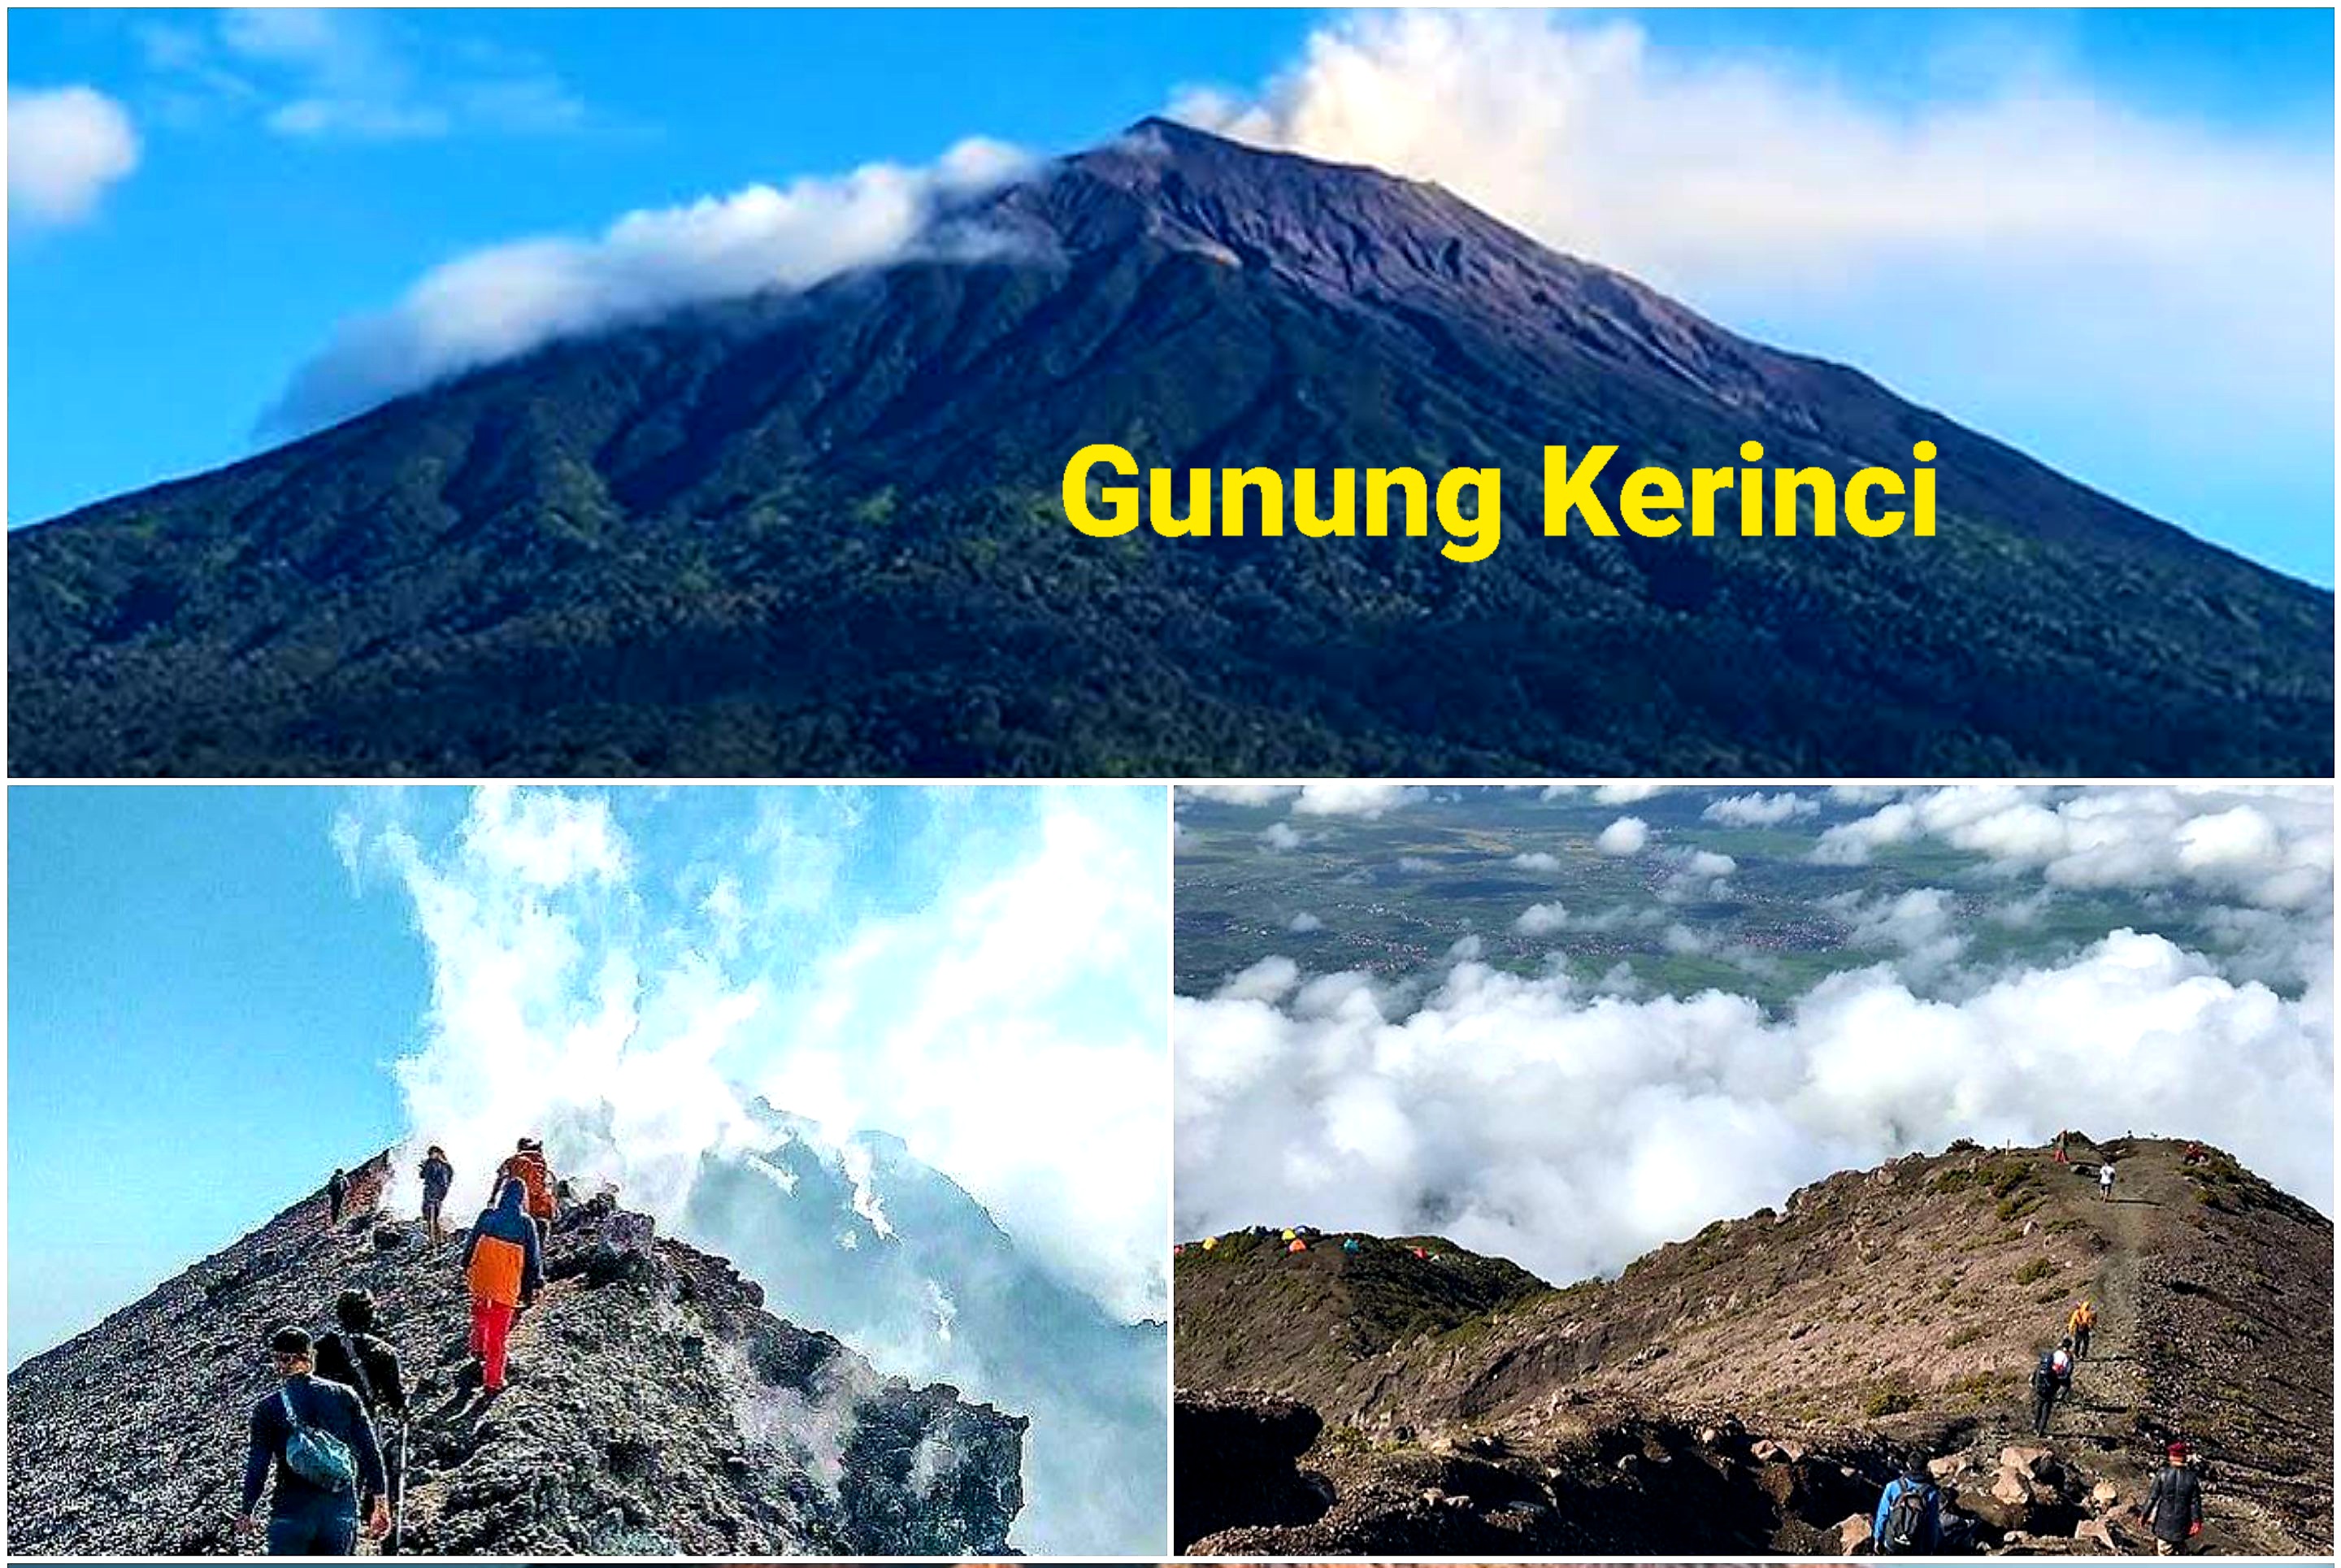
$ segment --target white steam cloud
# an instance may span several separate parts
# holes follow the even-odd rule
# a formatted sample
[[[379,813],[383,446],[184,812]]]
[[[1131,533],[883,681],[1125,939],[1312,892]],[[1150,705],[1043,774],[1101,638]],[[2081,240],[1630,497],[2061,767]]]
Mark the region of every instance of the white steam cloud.
[[[1178,1228],[1190,1236],[1259,1223],[1444,1233],[1561,1281],[1612,1272],[1658,1243],[1770,1203],[1819,1176],[1954,1141],[2043,1143],[2061,1127],[2206,1138],[2329,1213],[2334,1195],[2332,794],[2321,789],[2247,796],[2126,786],[2075,793],[1989,788],[1929,790],[1878,805],[1902,837],[1932,833],[1976,850],[1975,892],[1933,887],[1835,897],[1828,907],[1880,961],[1829,977],[1776,1010],[1724,991],[1635,1000],[1636,980],[1621,964],[1592,981],[1554,965],[1529,977],[1495,971],[1460,946],[1433,977],[1392,984],[1359,974],[1309,975],[1290,957],[1266,956],[1214,995],[1173,1004]],[[2051,961],[1978,966],[1968,954],[1980,929],[2037,918],[2044,899],[2080,886],[2181,899],[2218,939],[2199,952],[2165,935],[2120,928]],[[1720,934],[1678,921],[1660,938],[1669,950],[1762,961],[1718,948]],[[1597,927],[1549,903],[1522,913],[1514,929],[1537,936]]]
[[[459,1172],[458,1204],[482,1201],[488,1174],[522,1134],[542,1134],[563,1176],[619,1184],[628,1203],[673,1223],[690,1197],[702,1157],[770,1141],[747,1118],[743,1089],[815,1123],[857,1183],[856,1210],[882,1236],[889,1222],[850,1134],[881,1128],[968,1190],[1017,1238],[1020,1250],[1125,1320],[1165,1314],[1168,1285],[1160,1243],[1169,1154],[1160,1098],[1167,923],[1159,811],[1134,810],[1133,791],[1050,791],[1023,836],[938,834],[920,851],[948,867],[931,901],[808,936],[807,903],[834,898],[841,857],[808,855],[803,830],[782,821],[728,844],[690,844],[688,864],[643,849],[596,794],[482,789],[452,834],[430,843],[403,824],[334,834],[355,869],[388,871],[410,898],[433,975],[423,1042],[395,1066],[414,1131],[399,1164],[403,1183],[427,1142],[445,1145]],[[669,898],[678,883],[720,892]],[[850,808],[834,832],[857,833]]]
[[[290,432],[314,428],[470,370],[532,351],[557,340],[658,317],[679,308],[776,289],[802,289],[842,273],[903,257],[920,245],[939,202],[1011,180],[1028,165],[1023,154],[979,137],[961,142],[930,167],[872,163],[840,178],[802,178],[783,186],[753,185],[729,195],[626,214],[594,238],[546,237],[517,241],[469,254],[429,272],[387,311],[352,321],[294,379],[264,423]],[[961,235],[949,243],[981,249],[979,240]]]
[[[133,172],[140,160],[140,142],[127,112],[114,98],[81,85],[38,90],[21,88],[12,83],[6,88],[7,191],[10,220],[32,225],[64,225],[84,221],[94,214],[105,191]]]

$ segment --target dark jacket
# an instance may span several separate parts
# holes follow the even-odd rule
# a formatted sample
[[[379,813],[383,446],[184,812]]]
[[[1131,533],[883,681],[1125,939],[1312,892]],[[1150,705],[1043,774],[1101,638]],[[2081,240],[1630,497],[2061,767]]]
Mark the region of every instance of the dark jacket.
[[[407,1409],[399,1358],[393,1347],[376,1336],[337,1330],[323,1336],[316,1343],[315,1376],[356,1391],[369,1412],[404,1415]]]
[[[453,1164],[442,1158],[426,1158],[420,1169],[425,1203],[435,1203],[443,1202],[451,1189],[453,1178]]]
[[[512,1305],[532,1300],[543,1284],[542,1260],[536,1226],[525,1210],[525,1192],[520,1180],[505,1180],[500,1187],[496,1205],[482,1213],[468,1233],[462,1261],[473,1297]]]
[[[2189,1537],[2193,1526],[2201,1523],[2203,1517],[2200,1480],[2190,1465],[2166,1465],[2155,1474],[2140,1513],[2156,1536],[2167,1543],[2183,1544]]]
[[[350,1387],[299,1373],[264,1396],[254,1405],[250,1419],[250,1443],[244,1481],[241,1513],[253,1513],[273,1463],[277,1473],[271,1503],[271,1515],[285,1515],[324,1505],[335,1497],[300,1476],[283,1462],[284,1444],[291,1433],[281,1397],[287,1392],[303,1422],[342,1439],[351,1449],[359,1466],[361,1490],[367,1497],[383,1495],[386,1487],[383,1458],[375,1432],[357,1394]],[[360,1499],[350,1495],[346,1505],[355,1513]]]

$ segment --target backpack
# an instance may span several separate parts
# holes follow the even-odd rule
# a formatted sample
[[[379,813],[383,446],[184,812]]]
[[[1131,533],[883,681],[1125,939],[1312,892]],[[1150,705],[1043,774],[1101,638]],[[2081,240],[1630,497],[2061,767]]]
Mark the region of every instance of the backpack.
[[[1927,1488],[1906,1477],[1887,1513],[1884,1533],[1878,1543],[1878,1550],[1885,1554],[1898,1554],[1921,1550],[1927,1525]]]
[[[2037,1397],[2045,1399],[2053,1397],[2057,1390],[2059,1381],[2051,1361],[2044,1356],[2033,1373],[2031,1381],[2032,1391]]]
[[[280,1398],[289,1426],[283,1451],[286,1467],[309,1484],[331,1493],[354,1492],[358,1479],[358,1465],[350,1446],[336,1435],[303,1422],[287,1389],[280,1391]]]

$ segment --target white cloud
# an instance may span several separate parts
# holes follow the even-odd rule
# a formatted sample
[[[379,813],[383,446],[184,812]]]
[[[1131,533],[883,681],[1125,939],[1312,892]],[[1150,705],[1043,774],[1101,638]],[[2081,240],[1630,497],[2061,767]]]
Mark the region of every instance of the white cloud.
[[[1174,1004],[1179,1232],[1195,1235],[1270,1220],[1398,1233],[1430,1228],[1561,1281],[1613,1271],[1655,1244],[1768,1203],[1823,1174],[1967,1138],[2040,1143],[2067,1125],[2210,1139],[2324,1210],[2332,1204],[2333,1080],[2331,967],[2298,999],[2232,979],[2162,937],[2118,931],[2055,967],[2007,974],[1954,1003],[1918,995],[1886,964],[1830,977],[1778,1016],[1724,992],[1630,1002],[1631,972],[1616,969],[1591,987],[1556,973],[1527,979],[1459,962],[1419,1010],[1379,993],[1360,976],[1327,976],[1300,990],[1317,1003],[1183,999]],[[1602,1105],[1610,1114],[1554,1119],[1554,1104]]]
[[[1294,934],[1303,934],[1321,931],[1324,922],[1313,913],[1303,911],[1294,915],[1288,924],[1288,930]]]
[[[2182,887],[2243,898],[2256,906],[2284,909],[2329,908],[2335,856],[2330,791],[2317,787],[2235,792],[2127,785],[2068,793],[2027,785],[1948,786],[1917,793],[1864,817],[1824,830],[1811,855],[1820,864],[1864,864],[1877,849],[1928,836],[1980,854],[2005,874],[2038,873],[2054,887]]]
[[[1927,401],[1950,392],[1985,428],[2049,428],[2106,481],[2121,478],[2120,453],[2101,430],[2132,424],[2216,465],[2236,437],[2272,430],[2329,452],[2332,400],[2334,178],[2330,143],[2219,126],[2159,104],[2124,105],[2056,63],[2002,48],[1936,58],[1923,95],[1863,93],[1832,64],[1789,50],[1694,50],[1655,44],[1637,23],[1523,12],[1416,11],[1351,15],[1317,27],[1300,58],[1255,95],[1192,95],[1171,112],[1242,139],[1435,181],[1559,249],[1619,268],[1721,317],[1807,350],[1851,359]],[[2097,375],[2085,424],[2042,396],[2080,364],[2124,371],[2135,341],[2169,339],[2150,376]],[[2167,390],[2176,377],[2219,414],[2174,419]],[[1897,323],[1890,344],[1867,324]]]
[[[1257,835],[1258,841],[1266,850],[1277,853],[1288,852],[1300,846],[1303,842],[1301,835],[1287,823],[1280,821],[1272,824]]]
[[[10,219],[29,225],[61,225],[85,221],[94,214],[106,190],[135,170],[141,155],[140,142],[128,114],[116,101],[85,85],[41,89],[21,88],[12,82],[6,88],[7,180]]]
[[[1823,906],[1848,921],[1851,943],[1859,947],[1898,949],[1905,956],[1899,971],[1914,983],[1924,984],[1942,973],[1964,954],[1968,941],[1949,892],[1939,888],[1912,889],[1895,896],[1871,899],[1858,892],[1823,900]]]
[[[1728,826],[1745,827],[1776,826],[1818,813],[1818,804],[1789,790],[1768,795],[1759,793],[1729,796],[1708,804],[1702,812],[1702,819]]]
[[[1649,842],[1649,834],[1647,823],[1641,818],[1630,815],[1619,818],[1603,829],[1595,841],[1597,849],[1603,854],[1617,857],[1629,856],[1639,853]]]
[[[573,131],[587,124],[586,108],[557,74],[539,59],[470,35],[436,28],[428,38],[399,15],[362,9],[230,8],[196,20],[143,20],[134,30],[165,119],[195,125],[226,115],[254,115],[268,131],[289,138],[382,141],[434,138],[472,132],[533,135]]]
[[[1558,873],[1562,864],[1559,857],[1548,852],[1527,852],[1512,856],[1509,864],[1521,870],[1542,874]]]
[[[345,323],[323,352],[298,370],[267,423],[293,431],[325,424],[408,392],[565,338],[651,319],[686,306],[774,289],[801,289],[845,271],[894,259],[925,246],[981,248],[986,241],[969,234],[921,235],[940,201],[1012,178],[1025,166],[1021,155],[995,142],[961,141],[930,167],[872,163],[840,178],[803,178],[781,187],[762,184],[674,207],[629,212],[594,238],[543,237],[499,245],[459,257],[425,274],[391,309]]]
[[[1657,795],[1664,786],[1645,783],[1617,783],[1597,786],[1593,791],[1593,798],[1598,804],[1609,805],[1630,804]]]
[[[1568,911],[1559,901],[1531,905],[1513,922],[1513,929],[1525,936],[1539,937],[1553,934],[1566,928],[1569,923]]]
[[[1423,787],[1362,781],[1330,781],[1304,784],[1293,808],[1295,815],[1352,816],[1373,820],[1390,811],[1424,801],[1428,793]]]

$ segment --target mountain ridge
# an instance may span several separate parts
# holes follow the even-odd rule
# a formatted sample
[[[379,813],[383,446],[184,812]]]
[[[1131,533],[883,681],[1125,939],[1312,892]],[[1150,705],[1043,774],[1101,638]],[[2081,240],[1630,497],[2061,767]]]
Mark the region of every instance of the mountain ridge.
[[[402,1351],[413,1419],[406,1549],[427,1553],[699,1553],[1000,1554],[1023,1500],[1020,1471],[1025,1419],[961,1401],[952,1387],[888,1378],[832,1335],[798,1328],[762,1311],[763,1291],[719,1257],[656,1234],[652,1221],[599,1195],[565,1213],[546,1248],[547,1290],[514,1329],[513,1386],[490,1401],[464,1376],[467,1302],[454,1241],[433,1250],[417,1221],[390,1219],[376,1208],[388,1173],[387,1152],[355,1166],[348,1214],[329,1226],[323,1194],[313,1194],[73,1338],[11,1372],[9,1552],[216,1554],[237,1549],[230,1532],[249,1406],[271,1383],[264,1335],[287,1321],[323,1329],[337,1292],[354,1285],[374,1293],[384,1335]]]
[[[11,535],[11,753],[18,772],[1372,773],[2313,774],[2330,772],[2332,599],[2067,480],[1848,369],[1754,345],[1609,270],[1555,253],[1435,188],[1147,124],[948,214],[1019,242],[895,263],[543,347],[220,471],[84,509]],[[1515,535],[1489,562],[1458,567],[1419,540],[1084,540],[1055,499],[1064,459],[1096,440],[1123,444],[1149,465],[1499,465]],[[1723,461],[1751,436],[1778,462],[1848,472],[1937,442],[1942,519],[1934,540],[1542,539],[1530,529],[1544,444],[1599,439],[1622,447],[1612,471]]]
[[[2045,1149],[1954,1147],[1813,1183],[1784,1203],[1655,1249],[1609,1281],[1513,1286],[1491,1310],[1425,1312],[1401,1332],[1350,1333],[1359,1298],[1410,1299],[1408,1283],[1487,1265],[1439,1238],[1312,1237],[1305,1254],[1243,1232],[1180,1253],[1175,1348],[1182,1421],[1219,1433],[1220,1470],[1190,1480],[1183,1442],[1177,1537],[1181,1551],[1303,1555],[1328,1551],[1852,1551],[1856,1536],[1838,1530],[1903,1463],[1930,1463],[1995,1547],[2071,1551],[2120,1544],[2146,1475],[2172,1436],[2193,1443],[2207,1478],[2210,1551],[2325,1551],[2331,1518],[2331,1221],[2211,1148],[2127,1137],[2072,1144],[2076,1164],[2058,1164]],[[2041,1443],[2031,1438],[2024,1383],[2032,1363],[2083,1296],[2100,1307],[2100,1340]],[[2098,1203],[2087,1175],[2102,1157],[2118,1164],[2117,1202]],[[2045,1450],[2002,1497],[2003,1449]]]

